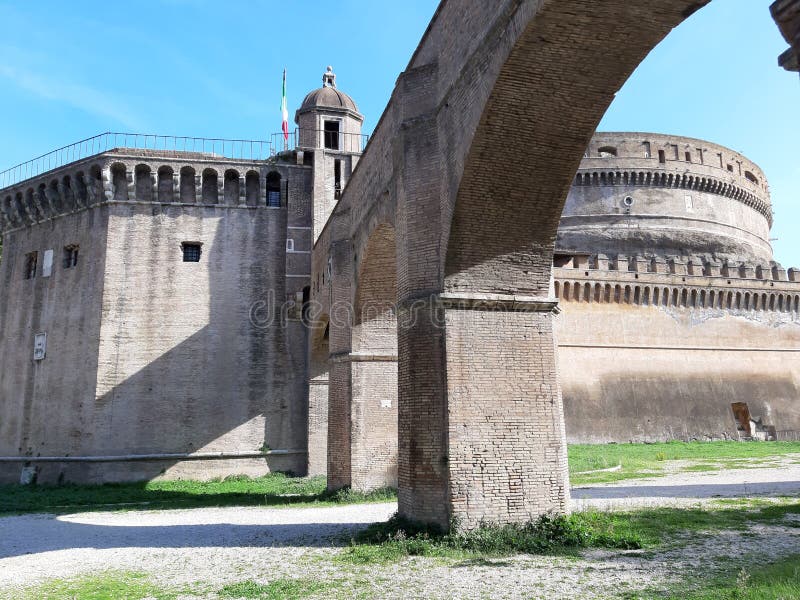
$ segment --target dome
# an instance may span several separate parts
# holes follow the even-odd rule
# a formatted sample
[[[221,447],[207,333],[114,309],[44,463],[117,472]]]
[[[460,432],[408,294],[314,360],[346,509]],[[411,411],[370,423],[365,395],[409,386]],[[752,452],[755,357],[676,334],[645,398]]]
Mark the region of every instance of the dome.
[[[297,111],[297,115],[311,111],[320,109],[352,113],[358,120],[364,120],[358,111],[358,107],[351,97],[336,87],[336,76],[333,71],[332,67],[329,66],[323,76],[323,86],[307,94],[300,107]]]
[[[304,99],[299,110],[303,111],[318,108],[330,108],[348,110],[358,113],[358,108],[351,97],[334,87],[327,87],[327,86],[311,91]]]

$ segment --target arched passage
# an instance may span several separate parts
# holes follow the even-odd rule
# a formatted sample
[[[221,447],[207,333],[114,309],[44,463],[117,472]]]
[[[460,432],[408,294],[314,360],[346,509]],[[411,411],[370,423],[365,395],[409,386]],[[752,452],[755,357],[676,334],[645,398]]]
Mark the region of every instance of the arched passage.
[[[347,325],[342,322],[343,311],[332,312],[331,327],[339,330],[339,337],[349,342],[349,351],[332,353],[329,402],[328,488],[335,489],[348,486],[361,491],[397,485],[397,320],[396,311],[397,289],[397,261],[395,228],[388,224],[381,224],[374,229],[360,255],[356,254],[357,276],[352,307]]]
[[[330,336],[329,319],[328,315],[319,315],[309,327],[309,361],[308,438],[308,475],[320,475],[327,473],[328,412]]]
[[[675,26],[706,2],[702,0],[651,0],[642,2],[574,0],[472,4],[466,19],[462,2],[444,1],[395,92],[404,112],[400,206],[402,237],[399,343],[399,505],[402,516],[446,525],[455,516],[467,528],[482,521],[526,521],[550,510],[567,511],[569,498],[564,424],[553,337],[553,302],[550,291],[554,241],[566,194],[593,132],[614,95],[645,55]],[[416,89],[440,90],[427,104],[412,94]],[[349,186],[366,184],[364,166],[369,150]],[[402,313],[422,298],[428,303],[407,319]],[[370,144],[380,146],[380,129]],[[459,35],[446,35],[457,22]]]

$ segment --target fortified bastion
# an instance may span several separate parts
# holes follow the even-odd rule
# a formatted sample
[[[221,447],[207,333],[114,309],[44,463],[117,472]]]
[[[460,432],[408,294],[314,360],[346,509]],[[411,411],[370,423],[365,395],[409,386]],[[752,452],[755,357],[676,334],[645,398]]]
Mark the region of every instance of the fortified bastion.
[[[774,262],[769,239],[772,215],[767,179],[758,166],[738,152],[698,139],[647,133],[596,133],[588,147],[567,199],[558,232],[554,262],[554,293],[560,298],[562,312],[557,321],[560,373],[564,399],[567,439],[574,442],[649,441],[676,439],[797,439],[800,435],[800,322],[800,271]]]

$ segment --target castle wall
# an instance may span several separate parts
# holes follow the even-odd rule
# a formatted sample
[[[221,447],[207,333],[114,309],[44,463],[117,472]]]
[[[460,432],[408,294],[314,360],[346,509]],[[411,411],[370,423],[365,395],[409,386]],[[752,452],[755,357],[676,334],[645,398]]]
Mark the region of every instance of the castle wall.
[[[52,425],[51,412],[16,397],[28,384],[34,332],[53,325],[19,320],[12,335],[26,340],[18,374],[12,379],[3,351],[4,376],[3,427],[18,428],[23,414],[31,437],[48,439],[40,452],[32,448],[40,483],[62,480],[85,482],[148,479],[155,476],[205,478],[237,473],[256,475],[276,470],[306,472],[307,344],[301,309],[310,274],[312,177],[310,169],[290,163],[237,161],[200,153],[167,153],[120,149],[62,168],[53,184],[24,204],[12,202],[17,193],[10,189],[3,207],[7,255],[4,265],[17,268],[6,287],[20,291],[4,298],[3,313],[17,319],[26,314],[20,296],[28,288],[39,290],[44,283],[20,281],[23,257],[9,259],[36,247],[55,247],[58,262],[64,245],[80,243],[80,259],[75,276],[96,262],[94,287],[81,281],[80,293],[53,295],[51,322],[80,315],[79,327],[71,323],[61,344],[58,331],[48,333],[48,356],[41,364],[50,378],[35,380],[41,395],[57,392],[68,399]],[[22,466],[16,441],[3,448],[0,466],[9,465],[1,475],[9,481],[19,480]],[[267,175],[275,171],[281,174],[279,206],[268,206]],[[53,345],[76,347],[77,355],[66,366],[49,353]],[[182,243],[201,244],[200,262],[184,262]],[[92,187],[84,191],[80,174],[91,164]],[[38,180],[19,184],[39,190]],[[93,344],[82,353],[83,336]],[[51,281],[63,277],[56,265]],[[80,390],[70,385],[79,373]],[[2,442],[16,439],[2,431]],[[52,235],[74,231],[81,235]]]
[[[775,428],[779,439],[791,439],[800,434],[800,318],[798,314],[799,285],[788,282],[728,280],[724,278],[658,276],[588,272],[588,277],[578,270],[555,269],[562,311],[557,320],[560,377],[564,400],[567,439],[571,443],[636,442],[678,439],[740,439],[731,404],[744,401],[754,419]]]
[[[701,254],[717,258],[767,262],[773,260],[769,237],[772,215],[767,181],[759,167],[742,155],[722,146],[691,138],[645,133],[598,133],[592,138],[569,193],[559,225],[557,248],[564,251],[615,254],[680,255]]]
[[[79,455],[94,438],[96,421],[95,388],[98,365],[97,355],[104,281],[108,212],[105,207],[96,207],[44,222],[36,227],[23,228],[8,232],[3,236],[3,255],[0,267],[0,365],[0,456],[24,456]],[[0,463],[0,481],[19,482],[22,463]],[[46,357],[42,360],[33,361],[34,337],[38,333],[47,333]],[[63,260],[64,246],[79,245],[77,265],[65,270]],[[25,276],[25,254],[38,252],[37,275],[29,280]],[[44,252],[53,250],[52,272],[48,278],[43,276]]]

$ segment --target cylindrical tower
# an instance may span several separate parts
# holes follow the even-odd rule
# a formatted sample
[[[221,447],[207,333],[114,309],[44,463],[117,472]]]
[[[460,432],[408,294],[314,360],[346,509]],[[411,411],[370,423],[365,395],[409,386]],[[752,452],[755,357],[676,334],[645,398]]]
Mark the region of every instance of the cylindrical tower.
[[[557,238],[557,252],[572,254],[591,254],[659,256],[704,256],[716,260],[735,259],[768,264],[773,258],[769,237],[772,215],[767,181],[760,168],[738,152],[698,139],[649,133],[625,133],[598,133],[592,138],[567,199]]]

